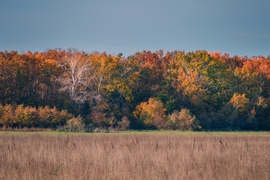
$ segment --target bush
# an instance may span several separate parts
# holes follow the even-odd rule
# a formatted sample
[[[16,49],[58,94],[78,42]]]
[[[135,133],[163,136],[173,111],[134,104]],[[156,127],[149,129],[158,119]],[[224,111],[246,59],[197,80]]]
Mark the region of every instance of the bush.
[[[38,112],[36,108],[27,106],[25,108],[23,104],[20,105],[18,105],[15,110],[15,119],[17,126],[22,127],[32,127],[36,125],[35,123],[39,118]]]
[[[73,115],[64,110],[60,111],[55,108],[49,108],[48,106],[36,108],[35,107],[25,106],[23,104],[19,105],[12,105],[8,104],[4,106],[0,104],[0,127],[22,128],[26,127],[27,128],[50,128],[54,129],[59,126],[63,126],[66,124],[67,120],[73,118]]]
[[[198,123],[194,114],[193,116],[189,109],[184,108],[183,110],[182,108],[180,112],[176,111],[175,110],[172,114],[168,115],[168,120],[167,127],[174,130],[178,129],[179,130],[197,130],[201,128]]]
[[[109,131],[107,129],[98,127],[96,128],[95,128],[93,132],[98,133],[108,133]]]
[[[2,114],[0,118],[1,120],[1,125],[4,126],[14,128],[12,127],[16,125],[16,121],[14,115],[15,108],[14,105],[6,104],[8,105],[2,106],[1,110],[2,108],[1,112],[2,110],[1,114]]]
[[[130,123],[129,119],[125,116],[121,119],[122,120],[118,122],[118,124],[119,130],[125,130],[129,129]]]
[[[84,131],[85,125],[83,121],[83,118],[80,116],[76,117],[75,119],[75,117],[67,121],[67,127],[68,131],[75,132]]]

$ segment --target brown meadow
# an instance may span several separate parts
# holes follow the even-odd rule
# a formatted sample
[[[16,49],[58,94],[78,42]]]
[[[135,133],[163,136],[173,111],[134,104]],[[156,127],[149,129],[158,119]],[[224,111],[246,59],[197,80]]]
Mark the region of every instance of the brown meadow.
[[[266,135],[261,136],[255,135],[250,136],[240,135],[235,136],[223,135],[192,135],[170,134],[83,134],[48,135],[35,133],[33,134],[19,135],[9,134],[1,134],[0,139],[0,179],[19,179],[23,180],[36,179],[75,179],[79,180],[88,179],[176,179],[240,179],[246,180],[251,179],[270,179],[270,136]]]

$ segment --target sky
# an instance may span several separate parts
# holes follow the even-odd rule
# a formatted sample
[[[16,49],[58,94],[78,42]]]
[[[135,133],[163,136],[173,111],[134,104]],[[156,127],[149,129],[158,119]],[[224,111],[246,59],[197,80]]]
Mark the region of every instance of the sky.
[[[43,52],[49,49],[60,48],[64,49],[73,48],[90,53],[97,51],[104,52],[115,55],[122,52],[125,57],[144,50],[153,52],[159,50],[169,51],[182,50],[186,52],[200,50],[205,50],[213,52],[217,51],[231,55],[246,56],[250,57],[259,55],[267,57],[270,53],[270,0],[264,0],[154,0],[37,0],[1,0],[0,13],[0,51],[9,51],[14,50],[20,53],[29,51],[34,52],[38,51]]]

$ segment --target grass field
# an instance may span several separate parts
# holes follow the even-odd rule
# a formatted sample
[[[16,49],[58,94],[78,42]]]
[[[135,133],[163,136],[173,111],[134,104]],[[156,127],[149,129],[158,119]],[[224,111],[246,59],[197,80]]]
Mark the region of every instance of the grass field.
[[[118,179],[213,179],[241,179],[245,180],[252,179],[270,179],[270,135],[266,132],[235,132],[231,133],[219,132],[213,132],[209,133],[203,132],[196,133],[192,132],[163,131],[141,132],[106,133],[102,134],[80,133],[36,132],[6,132],[0,132],[0,179],[20,179],[24,180],[35,179]]]

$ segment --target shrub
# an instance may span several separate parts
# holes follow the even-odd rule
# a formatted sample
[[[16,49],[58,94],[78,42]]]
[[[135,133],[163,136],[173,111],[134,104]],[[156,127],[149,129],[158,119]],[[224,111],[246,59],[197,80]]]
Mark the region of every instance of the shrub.
[[[121,119],[122,120],[118,122],[118,124],[119,130],[125,130],[129,129],[130,123],[129,119],[125,116]]]
[[[83,118],[80,116],[76,117],[75,119],[75,117],[67,121],[67,129],[72,132],[75,132],[84,131],[85,123],[84,125]]]
[[[27,106],[25,108],[23,104],[16,106],[15,113],[15,119],[17,126],[22,127],[31,127],[36,126],[36,122],[39,118],[38,112],[36,108]]]
[[[47,106],[43,107],[39,107],[38,109],[39,113],[39,126],[44,127],[57,128],[57,126],[64,126],[69,119],[73,118],[73,115],[68,113],[66,110],[59,111],[55,108],[57,107],[51,108]]]
[[[177,129],[182,130],[197,130],[201,128],[198,123],[194,114],[193,116],[189,109],[184,108],[183,110],[182,108],[180,112],[176,111],[175,110],[172,114],[168,115],[168,124],[167,122],[168,128],[175,130]]]
[[[98,127],[96,128],[95,128],[93,132],[98,133],[105,133],[109,132],[107,129]]]
[[[16,125],[16,121],[14,115],[14,109],[15,109],[14,105],[6,104],[8,105],[3,106],[2,110],[1,125],[4,126],[4,125],[8,127],[14,127],[12,126]]]
[[[25,106],[23,104],[19,105],[12,105],[9,104],[5,105],[0,105],[0,126],[4,127],[19,128],[25,128],[23,127],[31,128],[33,127],[38,128],[36,127],[43,128],[55,128],[58,126],[63,126],[66,124],[67,120],[73,118],[73,115],[64,110],[60,111],[55,108],[49,108],[48,106],[36,108],[35,107]]]
[[[39,118],[38,122],[39,126],[46,128],[50,126],[51,117],[50,108],[47,106],[43,107],[39,107],[38,110],[39,114]]]

